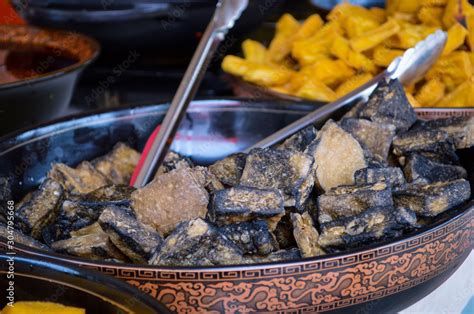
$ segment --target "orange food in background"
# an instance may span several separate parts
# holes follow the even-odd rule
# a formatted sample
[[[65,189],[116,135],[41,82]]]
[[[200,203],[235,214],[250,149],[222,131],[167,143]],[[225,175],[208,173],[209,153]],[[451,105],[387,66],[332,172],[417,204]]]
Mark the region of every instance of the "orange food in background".
[[[0,0],[0,24],[8,24],[21,25],[25,24],[25,23],[11,6],[8,0]]]

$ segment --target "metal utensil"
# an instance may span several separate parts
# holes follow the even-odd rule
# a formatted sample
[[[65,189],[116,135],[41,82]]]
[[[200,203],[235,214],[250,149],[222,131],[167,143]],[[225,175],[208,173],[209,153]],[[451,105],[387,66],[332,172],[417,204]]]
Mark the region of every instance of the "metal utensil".
[[[259,142],[245,151],[247,152],[256,147],[266,148],[281,141],[311,124],[326,119],[330,115],[340,109],[358,99],[367,99],[376,87],[378,82],[382,79],[389,77],[392,79],[399,79],[403,84],[408,85],[419,80],[437,60],[441,54],[445,45],[447,38],[446,32],[438,30],[419,43],[413,48],[407,50],[402,56],[395,59],[384,72],[380,73],[368,82],[345,96],[312,112],[307,115]]]
[[[207,68],[218,45],[225,37],[228,31],[234,26],[235,22],[241,15],[248,5],[248,0],[220,0],[217,4],[215,13],[204,34],[197,48],[161,125],[159,130],[155,131],[148,141],[144,151],[142,153],[142,157],[132,177],[131,184],[138,188],[143,186],[152,179],[163,160],[169,148],[189,104],[194,97]]]

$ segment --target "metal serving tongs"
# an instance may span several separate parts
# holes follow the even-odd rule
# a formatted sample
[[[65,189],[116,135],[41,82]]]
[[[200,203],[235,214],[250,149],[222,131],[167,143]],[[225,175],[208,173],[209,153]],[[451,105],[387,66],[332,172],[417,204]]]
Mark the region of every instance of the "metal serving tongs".
[[[326,120],[330,115],[358,99],[367,100],[376,87],[379,81],[386,78],[399,79],[405,86],[420,80],[424,75],[440,56],[447,41],[447,35],[445,31],[438,30],[419,43],[413,48],[407,50],[402,56],[395,59],[384,72],[381,73],[368,82],[347,95],[312,112],[259,142],[246,150],[245,152],[249,152],[252,148],[260,147],[265,148],[280,142],[293,134],[314,123]]]
[[[220,42],[222,42],[228,32],[234,25],[236,21],[241,15],[248,5],[248,0],[220,0],[217,4],[215,12],[211,21],[206,29],[181,82],[164,119],[160,127],[156,129],[148,140],[139,163],[136,168],[130,184],[137,188],[142,187],[150,181],[163,161],[189,104],[194,97],[209,64]]]

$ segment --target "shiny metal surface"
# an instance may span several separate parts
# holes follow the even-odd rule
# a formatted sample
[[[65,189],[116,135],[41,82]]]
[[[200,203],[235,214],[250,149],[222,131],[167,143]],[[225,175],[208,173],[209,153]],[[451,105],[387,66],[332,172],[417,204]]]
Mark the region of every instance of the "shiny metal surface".
[[[395,59],[384,72],[380,73],[368,82],[345,96],[335,101],[315,110],[307,115],[259,142],[245,151],[247,152],[256,147],[268,147],[279,142],[313,123],[317,123],[325,120],[330,116],[342,108],[360,99],[367,99],[376,87],[378,83],[381,79],[389,77],[393,79],[399,79],[402,83],[407,85],[414,82],[424,75],[429,68],[434,64],[442,52],[447,40],[447,36],[446,32],[439,30],[429,36],[424,40],[420,42],[413,48],[407,50],[402,56]]]
[[[132,184],[138,188],[143,186],[151,180],[166,154],[176,133],[182,119],[190,102],[194,97],[209,63],[219,43],[224,39],[226,34],[234,25],[237,20],[248,5],[248,0],[220,0],[217,5],[215,13],[204,34],[182,80],[158,133],[155,138],[149,138],[152,143],[149,150],[143,153],[143,160],[139,165],[132,180]]]

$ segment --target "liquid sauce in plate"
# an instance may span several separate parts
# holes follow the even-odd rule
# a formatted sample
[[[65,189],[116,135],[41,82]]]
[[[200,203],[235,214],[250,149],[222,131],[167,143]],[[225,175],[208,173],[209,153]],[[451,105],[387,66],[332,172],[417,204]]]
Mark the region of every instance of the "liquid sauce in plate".
[[[78,60],[68,57],[67,54],[59,50],[48,50],[36,48],[31,46],[8,48],[0,46],[0,84],[11,83],[17,81],[34,77],[62,69],[78,62]]]

